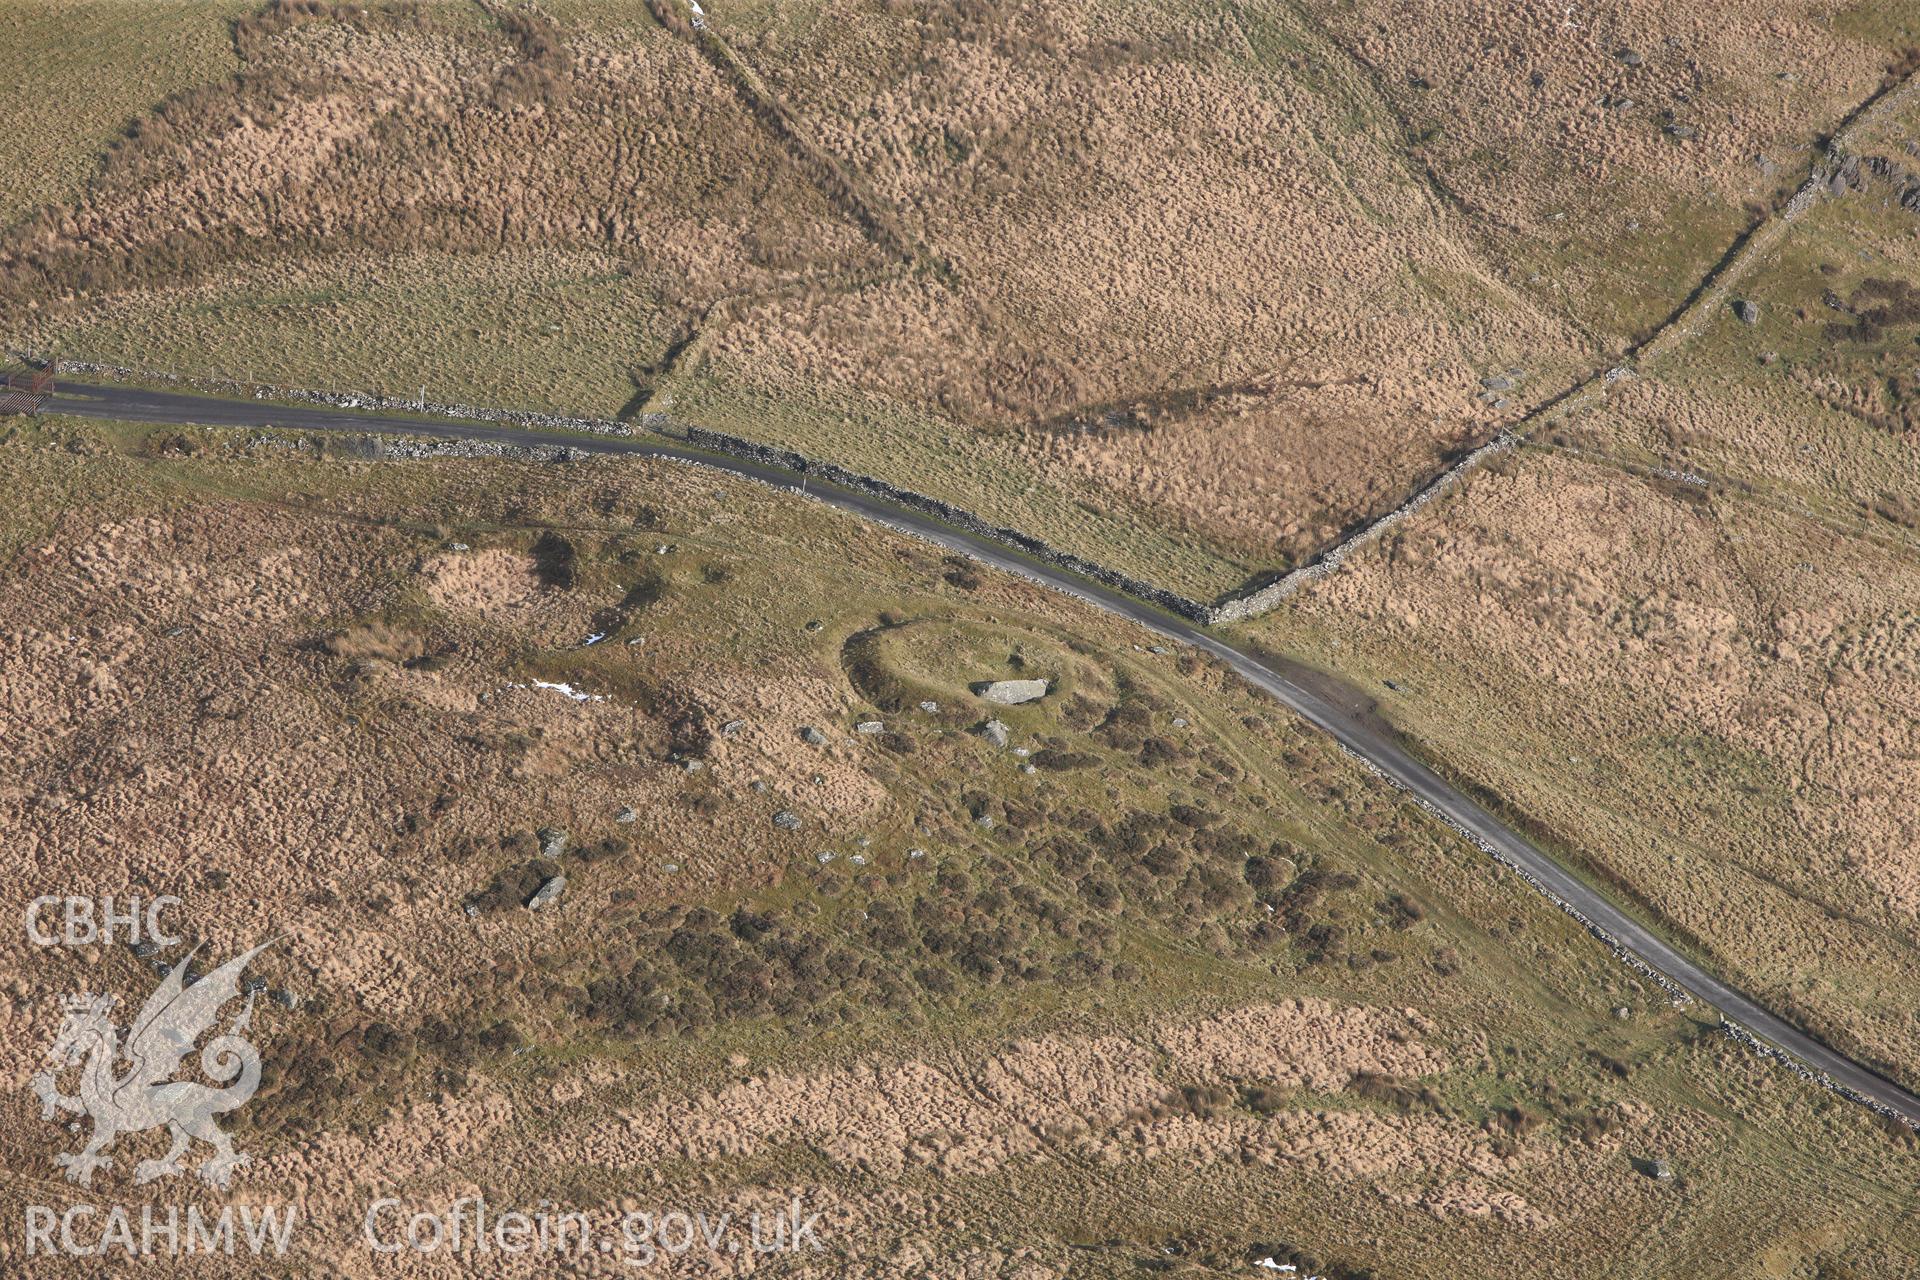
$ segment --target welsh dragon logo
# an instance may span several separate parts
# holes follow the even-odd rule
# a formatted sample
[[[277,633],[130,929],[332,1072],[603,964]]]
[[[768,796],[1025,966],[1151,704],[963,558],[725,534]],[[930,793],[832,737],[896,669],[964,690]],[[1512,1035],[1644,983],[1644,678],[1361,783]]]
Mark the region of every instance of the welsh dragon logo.
[[[124,1045],[112,1014],[118,1002],[113,996],[73,995],[64,1002],[65,1019],[48,1056],[55,1066],[36,1075],[31,1083],[42,1104],[42,1119],[54,1120],[59,1112],[87,1115],[93,1122],[92,1134],[82,1151],[55,1156],[68,1181],[90,1187],[94,1171],[112,1165],[105,1151],[120,1135],[166,1127],[172,1144],[162,1159],[140,1161],[133,1174],[137,1185],[182,1173],[182,1159],[195,1139],[214,1148],[214,1154],[198,1167],[199,1177],[210,1186],[226,1189],[234,1171],[250,1162],[214,1122],[215,1116],[244,1106],[258,1088],[261,1072],[258,1051],[240,1034],[249,1027],[255,991],[246,992],[246,1004],[222,1034],[209,1041],[199,1055],[202,1070],[223,1088],[172,1079],[200,1036],[213,1027],[222,1008],[240,995],[241,970],[270,943],[244,953],[188,986],[185,977],[192,953],[174,966],[128,1028]],[[79,1066],[78,1095],[61,1094],[55,1074]]]

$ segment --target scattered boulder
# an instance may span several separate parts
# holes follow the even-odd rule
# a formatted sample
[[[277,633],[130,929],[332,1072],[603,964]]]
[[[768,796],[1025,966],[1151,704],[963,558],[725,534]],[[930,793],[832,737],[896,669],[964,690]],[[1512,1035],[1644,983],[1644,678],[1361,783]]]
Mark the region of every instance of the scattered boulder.
[[[555,875],[544,882],[528,900],[526,905],[529,910],[538,910],[551,904],[559,897],[566,887],[567,879],[564,875]]]
[[[1513,379],[1504,375],[1490,375],[1481,379],[1482,388],[1489,391],[1501,391],[1510,390],[1514,384]]]
[[[1668,1160],[1656,1158],[1647,1160],[1643,1164],[1643,1173],[1657,1181],[1672,1181],[1675,1175]]]
[[[569,844],[569,838],[567,832],[561,829],[550,827],[542,827],[536,833],[540,855],[550,859],[557,859],[565,853]]]
[[[1008,727],[1003,723],[997,720],[988,720],[984,726],[982,732],[987,741],[996,748],[1005,748],[1010,740]]]
[[[1698,135],[1697,129],[1689,125],[1678,123],[1666,125],[1666,132],[1675,139],[1683,141],[1695,139]]]
[[[800,732],[801,739],[808,744],[815,746],[824,746],[828,742],[824,733],[815,726],[803,726]]]
[[[1629,1007],[1625,1005],[1614,1006],[1611,1011],[1612,1015],[1616,1020],[1625,1021],[1631,1017],[1631,1011]]]
[[[1734,302],[1733,307],[1734,313],[1741,322],[1749,326],[1758,324],[1761,316],[1761,310],[1759,304],[1749,299],[1741,299]]]
[[[722,725],[720,731],[722,736],[730,738],[736,736],[745,726],[746,722],[742,719],[732,719]]]
[[[782,810],[775,813],[772,818],[772,822],[775,827],[788,831],[797,831],[801,829],[802,823],[800,817],[788,810]]]
[[[939,709],[939,705],[936,701],[922,701],[918,704],[920,711],[930,714],[937,713]]]
[[[623,806],[615,816],[615,822],[622,824],[631,824],[637,822],[638,814],[631,806]]]
[[[883,733],[885,729],[884,723],[876,720],[858,722],[855,727],[857,733],[864,735],[877,735]]]
[[[1627,67],[1638,67],[1644,64],[1644,56],[1632,48],[1621,48],[1615,55],[1618,61]]]
[[[1047,693],[1049,688],[1048,681],[1041,679],[1021,679],[989,682],[975,685],[974,692],[984,700],[1000,705],[1018,705],[1042,699]]]

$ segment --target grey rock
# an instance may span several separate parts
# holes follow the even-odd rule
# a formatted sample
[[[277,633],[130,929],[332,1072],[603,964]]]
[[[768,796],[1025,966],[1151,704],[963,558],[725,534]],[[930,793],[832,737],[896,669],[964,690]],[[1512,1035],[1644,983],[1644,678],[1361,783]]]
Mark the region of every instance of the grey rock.
[[[994,825],[994,820],[991,814],[981,814],[975,820],[976,824],[984,829],[992,829]]]
[[[735,719],[725,722],[721,727],[720,732],[723,737],[735,737],[745,726],[746,722],[742,719]]]
[[[1624,65],[1631,67],[1637,67],[1643,65],[1645,59],[1640,53],[1630,48],[1622,48],[1616,54],[1617,60]]]
[[[1000,705],[1017,705],[1039,700],[1048,693],[1048,682],[1040,679],[1022,679],[989,682],[974,686],[974,692],[984,700]]]
[[[856,854],[849,858],[850,865],[858,867],[866,865],[867,859],[862,855]]]
[[[1031,754],[1030,749],[1023,747],[1013,749],[1013,754],[1021,758],[1025,758]]]
[[[1629,1019],[1631,1015],[1630,1007],[1623,1005],[1613,1007],[1611,1011],[1612,1015],[1616,1020],[1625,1021]]]
[[[926,855],[926,851],[921,848],[914,848],[909,850],[907,855],[910,860],[918,860],[923,859]]]
[[[1672,1167],[1669,1162],[1663,1159],[1652,1159],[1645,1162],[1644,1171],[1650,1177],[1658,1181],[1671,1181],[1675,1176]]]
[[[550,905],[557,900],[566,887],[567,879],[564,875],[555,875],[547,880],[539,887],[526,904],[529,910],[538,910]]]
[[[1163,645],[1156,644],[1149,646],[1148,651],[1156,655],[1165,656],[1171,652],[1167,647]]]
[[[1037,766],[1030,763],[1021,765],[1021,773],[1030,775],[1038,773]]]
[[[145,959],[157,955],[160,949],[158,944],[150,940],[143,939],[132,943],[131,948],[133,955],[137,958]]]
[[[1761,309],[1758,303],[1747,299],[1739,299],[1732,305],[1735,314],[1741,322],[1750,326],[1758,323],[1761,317]]]
[[[1697,129],[1693,126],[1677,123],[1666,125],[1666,132],[1672,137],[1678,140],[1692,140],[1698,136]]]
[[[920,711],[931,714],[936,713],[939,709],[939,703],[932,701],[923,701],[918,704]]]
[[[1174,717],[1171,722],[1172,726],[1178,728],[1183,728],[1187,726],[1188,720],[1184,717]]]
[[[1007,726],[998,720],[989,720],[983,728],[982,732],[987,741],[996,748],[1005,748],[1009,741],[1009,731]]]
[[[810,745],[817,746],[824,746],[827,742],[826,736],[817,728],[813,726],[804,726],[801,730],[800,735],[803,740]]]
[[[300,1002],[299,997],[295,992],[282,988],[268,991],[268,999],[274,1003],[286,1009],[291,1010],[297,1008]]]
[[[567,832],[561,829],[550,827],[542,827],[536,833],[540,855],[545,858],[556,859],[562,856],[568,848],[569,840]]]
[[[809,632],[817,632],[821,630],[824,624],[818,619],[808,621],[805,625],[805,629]]]
[[[636,811],[629,806],[623,806],[615,816],[615,822],[622,824],[631,824],[637,821],[638,815]]]
[[[877,735],[884,732],[885,727],[882,721],[862,721],[855,724],[856,732],[865,735]]]
[[[788,831],[799,831],[802,826],[802,821],[796,814],[787,810],[782,810],[775,813],[772,818],[773,825],[780,829]]]
[[[1503,375],[1491,375],[1481,379],[1481,386],[1485,389],[1491,391],[1502,391],[1511,389],[1514,384],[1512,379]]]
[[[764,780],[756,779],[750,783],[750,790],[756,794],[765,794],[769,789],[768,785]]]
[[[681,766],[684,771],[691,773],[699,772],[704,769],[704,763],[697,759],[686,759],[681,762]]]
[[[837,855],[832,851],[823,850],[816,853],[816,860],[819,864],[824,865],[834,860]]]

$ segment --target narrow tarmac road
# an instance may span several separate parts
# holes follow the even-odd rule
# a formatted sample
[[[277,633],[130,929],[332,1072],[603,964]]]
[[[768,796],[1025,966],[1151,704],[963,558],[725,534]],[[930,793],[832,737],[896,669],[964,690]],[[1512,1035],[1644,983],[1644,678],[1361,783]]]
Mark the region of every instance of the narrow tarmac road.
[[[1243,648],[1131,597],[1016,554],[1004,546],[868,495],[807,479],[805,493],[830,505],[914,535],[1066,593],[1164,636],[1212,654],[1413,796],[1491,855],[1515,867],[1626,955],[1707,1004],[1763,1042],[1857,1099],[1920,1129],[1920,1097],[1806,1035],[1707,972],[1412,756],[1387,729],[1362,710],[1371,700],[1321,673],[1288,673],[1285,663],[1263,661]],[[43,412],[143,422],[398,435],[521,446],[564,446],[583,453],[657,457],[691,462],[782,488],[800,489],[803,477],[782,469],[689,448],[660,437],[551,432],[504,425],[397,417],[317,406],[292,407],[260,401],[225,400],[132,387],[67,385],[43,406]]]

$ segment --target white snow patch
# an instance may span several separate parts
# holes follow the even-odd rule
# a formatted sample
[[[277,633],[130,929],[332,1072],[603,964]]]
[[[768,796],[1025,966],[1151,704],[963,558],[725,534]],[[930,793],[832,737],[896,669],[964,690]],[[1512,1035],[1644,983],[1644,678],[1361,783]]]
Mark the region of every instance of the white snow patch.
[[[535,679],[530,685],[514,684],[507,687],[526,689],[530,688],[557,691],[575,702],[587,703],[603,702],[607,700],[606,695],[594,695],[578,689],[565,682],[549,682]]]

